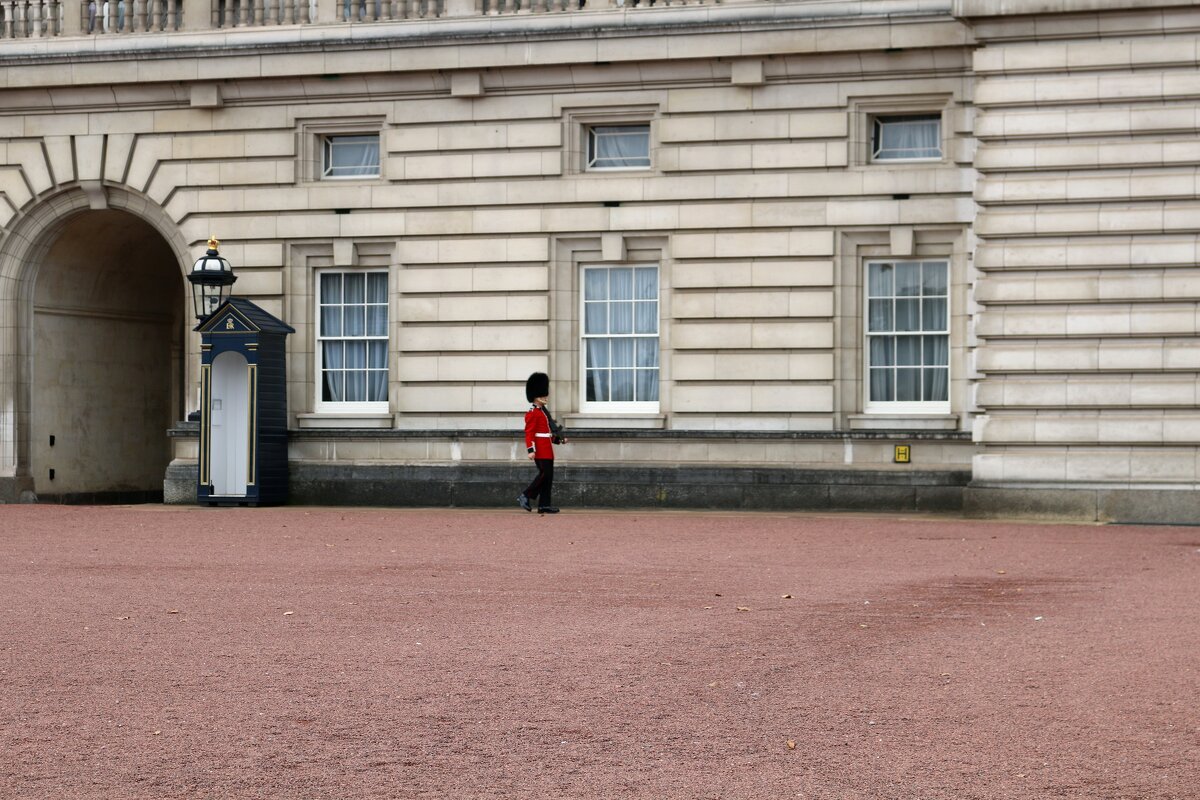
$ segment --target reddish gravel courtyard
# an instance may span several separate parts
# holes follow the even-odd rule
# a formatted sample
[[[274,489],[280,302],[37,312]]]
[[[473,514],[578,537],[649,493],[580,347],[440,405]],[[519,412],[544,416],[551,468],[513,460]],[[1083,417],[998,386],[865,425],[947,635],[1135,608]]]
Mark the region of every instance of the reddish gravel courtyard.
[[[895,798],[905,800],[988,798],[1198,798],[1200,786],[1200,531],[1187,528],[1006,524],[945,519],[783,514],[573,511],[545,519],[512,510],[250,509],[0,506],[0,797],[8,799],[325,798]]]

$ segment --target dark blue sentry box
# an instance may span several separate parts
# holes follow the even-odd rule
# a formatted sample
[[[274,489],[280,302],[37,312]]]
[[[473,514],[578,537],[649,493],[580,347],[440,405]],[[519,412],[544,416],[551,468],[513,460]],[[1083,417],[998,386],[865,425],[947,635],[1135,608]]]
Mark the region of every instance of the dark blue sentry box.
[[[286,370],[286,336],[295,330],[247,299],[232,297],[196,328],[202,336],[198,503],[210,505],[269,505],[286,503],[288,488]]]

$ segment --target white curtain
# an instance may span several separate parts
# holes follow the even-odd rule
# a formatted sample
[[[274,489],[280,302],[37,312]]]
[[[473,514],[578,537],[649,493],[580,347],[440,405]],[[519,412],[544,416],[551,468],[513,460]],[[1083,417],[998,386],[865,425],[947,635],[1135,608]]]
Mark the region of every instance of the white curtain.
[[[879,118],[876,123],[875,158],[890,159],[936,158],[941,156],[940,133],[940,117],[923,117],[921,118]]]
[[[331,136],[326,141],[325,175],[333,177],[350,176],[376,176],[379,172],[379,138],[375,135],[368,136]]]
[[[596,168],[624,168],[649,166],[649,125],[639,125],[637,126],[596,126],[590,129],[591,142],[589,164]]]
[[[340,341],[322,342],[322,356],[324,380],[323,400],[329,402],[340,402],[344,400],[344,343]]]

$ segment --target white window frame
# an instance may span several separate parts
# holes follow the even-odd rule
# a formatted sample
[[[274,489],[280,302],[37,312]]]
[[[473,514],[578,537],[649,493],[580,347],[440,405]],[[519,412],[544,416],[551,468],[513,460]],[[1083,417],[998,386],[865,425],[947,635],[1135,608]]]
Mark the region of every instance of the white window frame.
[[[359,182],[367,184],[378,184],[386,182],[387,138],[385,134],[386,120],[382,117],[365,117],[297,120],[298,140],[295,180],[300,184]],[[378,136],[379,141],[377,173],[372,175],[325,176],[325,144],[329,138],[343,136]]]
[[[313,295],[314,317],[314,361],[315,367],[314,410],[318,413],[347,413],[364,414],[387,413],[389,409],[392,352],[390,340],[391,321],[390,298],[391,291],[389,270],[385,269],[331,268],[316,270]],[[355,275],[383,274],[387,285],[383,303],[365,303],[367,296],[364,291],[364,305],[382,305],[385,313],[385,335],[339,336],[325,336],[322,328],[321,277],[328,274]],[[324,388],[324,353],[323,342],[328,340],[353,341],[383,341],[385,345],[385,396],[384,400],[346,401],[327,401],[323,400]]]
[[[581,263],[579,274],[579,338],[578,342],[579,364],[579,408],[582,413],[633,414],[659,413],[663,389],[662,384],[662,265],[656,262],[606,263]],[[656,330],[653,335],[632,333],[614,335],[610,333],[587,335],[586,330],[587,295],[586,278],[588,270],[610,270],[619,268],[654,268],[656,272],[655,322]],[[588,401],[587,396],[587,340],[609,338],[654,339],[657,347],[658,399],[653,401]],[[636,365],[634,384],[636,393]],[[636,347],[635,343],[635,366],[636,362]],[[636,308],[634,318],[636,326]]]
[[[648,121],[635,121],[631,122],[597,122],[583,125],[584,147],[584,170],[588,172],[624,172],[647,171],[652,169],[652,157],[651,126]],[[627,166],[600,166],[595,163],[596,159],[594,144],[600,136],[621,135],[615,131],[598,133],[598,130],[609,129],[636,129],[644,129],[645,135],[645,163]]]
[[[320,135],[319,140],[320,153],[319,170],[319,178],[323,181],[368,180],[378,179],[382,173],[382,143],[379,131],[354,133],[348,132],[328,133]],[[376,147],[376,160],[374,166],[374,172],[369,173],[347,174],[338,175],[329,173],[333,168],[328,159],[335,144],[335,140],[342,139],[367,139],[374,138]]]
[[[631,104],[622,106],[565,108],[563,112],[564,133],[563,164],[563,174],[578,178],[601,180],[608,178],[617,179],[630,173],[656,173],[658,143],[656,123],[658,106],[649,104]],[[597,127],[643,126],[648,126],[648,150],[649,162],[648,166],[607,168],[588,168],[590,131]]]
[[[869,121],[869,162],[874,163],[894,164],[901,163],[941,162],[944,158],[945,151],[944,132],[944,121],[941,112],[920,113],[916,112],[903,112],[899,113],[879,113],[871,115]],[[885,123],[885,119],[897,123],[908,121],[929,121],[937,123],[937,132],[938,154],[929,156],[901,157],[886,157],[880,155],[876,133]]]
[[[881,257],[866,258],[862,263],[862,330],[863,408],[865,413],[910,414],[949,414],[951,410],[951,383],[953,366],[951,332],[952,319],[951,292],[951,265],[949,257],[918,257],[899,258]],[[895,330],[873,333],[870,329],[871,308],[870,269],[872,265],[887,264],[908,264],[940,263],[945,271],[945,294],[931,296],[945,301],[945,328],[940,330],[928,330],[924,329],[923,310],[921,329],[915,333],[919,335],[944,335],[946,339],[946,383],[947,399],[943,401],[876,401],[871,399],[871,339],[882,336],[897,336]],[[920,300],[927,296],[922,293],[916,296],[920,308]],[[895,302],[896,294],[887,297]]]

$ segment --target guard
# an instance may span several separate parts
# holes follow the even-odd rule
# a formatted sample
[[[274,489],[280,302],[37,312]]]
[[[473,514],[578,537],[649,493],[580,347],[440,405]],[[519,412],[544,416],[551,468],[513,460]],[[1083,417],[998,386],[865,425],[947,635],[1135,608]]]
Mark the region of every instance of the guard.
[[[535,372],[528,379],[526,385],[526,398],[532,404],[525,416],[525,441],[528,456],[537,466],[538,473],[531,483],[518,497],[518,504],[527,511],[532,511],[532,501],[536,500],[539,514],[556,514],[560,510],[552,504],[552,490],[554,466],[554,454],[553,445],[567,442],[566,438],[562,436],[563,428],[554,420],[547,407],[549,396],[549,377],[546,373]]]

